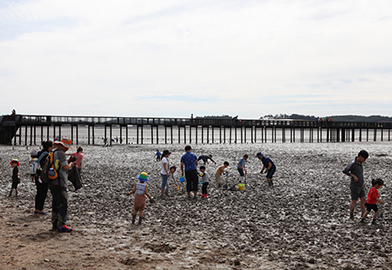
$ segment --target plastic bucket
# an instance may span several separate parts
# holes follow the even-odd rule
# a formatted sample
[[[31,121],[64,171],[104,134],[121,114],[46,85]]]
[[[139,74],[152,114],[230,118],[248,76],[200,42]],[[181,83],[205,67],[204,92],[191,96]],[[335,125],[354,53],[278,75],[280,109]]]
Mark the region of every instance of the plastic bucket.
[[[241,183],[239,184],[238,185],[238,189],[240,190],[244,190],[245,186],[246,185]]]
[[[185,182],[185,177],[181,176],[180,178],[180,182]]]

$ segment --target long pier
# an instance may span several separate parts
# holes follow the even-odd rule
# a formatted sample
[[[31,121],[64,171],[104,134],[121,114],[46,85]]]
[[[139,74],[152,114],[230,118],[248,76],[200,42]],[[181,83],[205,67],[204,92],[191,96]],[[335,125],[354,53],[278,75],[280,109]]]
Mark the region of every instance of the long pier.
[[[114,143],[113,128],[120,132],[116,137],[116,143],[125,144],[142,144],[146,143],[157,144],[162,143],[166,144],[181,143],[236,143],[319,142],[391,141],[392,122],[344,122],[322,121],[282,120],[223,119],[209,118],[172,118],[150,117],[114,117],[92,116],[60,116],[38,115],[18,115],[2,115],[0,123],[0,144],[12,145],[40,145],[42,140],[52,140],[66,134],[78,145],[81,130],[88,131],[84,143],[89,145],[102,144],[102,142],[97,140],[97,130],[103,130],[102,138],[110,145]],[[130,130],[134,135],[130,136]],[[149,138],[145,138],[147,132]]]

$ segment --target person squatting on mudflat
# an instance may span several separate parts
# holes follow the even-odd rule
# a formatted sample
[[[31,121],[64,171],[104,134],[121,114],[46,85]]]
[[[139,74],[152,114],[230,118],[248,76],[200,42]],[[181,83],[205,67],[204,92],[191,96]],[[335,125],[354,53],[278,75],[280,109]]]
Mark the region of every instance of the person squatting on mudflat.
[[[15,189],[15,196],[18,196],[18,187],[17,189],[19,182],[20,184],[20,177],[19,170],[18,166],[20,165],[18,160],[17,159],[13,159],[12,161],[11,159],[10,165],[11,165],[13,169],[12,170],[12,183],[11,190],[9,194],[9,198],[11,195],[13,190]]]
[[[198,181],[197,164],[198,166],[197,156],[193,153],[191,152],[192,148],[188,144],[185,148],[186,153],[181,157],[181,168],[182,176],[184,176],[184,166],[185,168],[185,176],[187,188],[187,192],[188,198],[191,198],[190,192],[193,191],[194,195],[194,198],[197,199],[198,185]]]
[[[167,150],[164,150],[162,154],[161,165],[161,170],[160,172],[162,181],[161,186],[161,196],[164,196],[164,194],[169,195],[168,190],[168,179],[170,175],[169,168],[168,157],[169,157],[171,153]],[[166,188],[166,192],[165,190]]]
[[[198,175],[203,178],[201,179],[202,183],[202,191],[201,198],[205,198],[206,199],[208,195],[207,189],[209,182],[209,176],[207,172],[206,171],[206,167],[204,166],[200,166],[200,172],[202,172]]]
[[[378,190],[382,187],[384,183],[382,179],[372,179],[372,187],[369,191],[368,195],[367,196],[367,200],[365,204],[366,208],[366,212],[363,215],[360,222],[364,223],[369,213],[373,210],[375,211],[375,215],[374,213],[373,218],[372,224],[376,224],[376,220],[379,213],[378,207],[377,206],[377,202],[384,204],[384,201],[380,200],[379,198],[379,194]]]
[[[212,155],[202,155],[200,156],[199,156],[197,160],[199,160],[197,161],[203,160],[205,166],[206,162],[208,165],[208,160],[210,160],[215,164],[217,163],[212,159]]]
[[[239,183],[242,183],[242,181],[245,175],[244,170],[245,172],[245,165],[247,158],[248,160],[248,156],[246,153],[239,161],[237,165],[236,166],[239,173],[240,174],[239,179]]]
[[[350,219],[354,220],[354,210],[359,197],[360,202],[361,212],[362,212],[361,216],[363,216],[365,212],[365,189],[363,177],[363,164],[369,156],[368,152],[362,149],[358,154],[354,161],[349,164],[343,171],[343,173],[351,177],[350,188],[351,192],[350,215]]]
[[[35,178],[36,190],[37,192],[35,198],[35,215],[46,215],[47,213],[43,211],[44,204],[47,196],[48,186],[48,184],[42,181],[41,177],[42,171],[43,165],[44,167],[46,160],[47,155],[48,156],[49,152],[51,152],[53,147],[53,142],[51,141],[45,141],[43,142],[42,143],[43,148],[42,150],[38,152],[38,160],[37,160],[40,166],[39,167],[37,171],[37,176],[39,176]]]
[[[52,195],[52,231],[64,232],[69,233],[74,230],[70,228],[65,224],[66,220],[68,205],[68,197],[66,185],[66,179],[68,179],[68,170],[75,166],[73,162],[68,163],[66,157],[65,152],[71,149],[72,141],[66,138],[62,138],[61,140],[54,142],[53,158],[53,162],[55,165],[55,170],[58,171],[58,176],[55,180],[51,181],[48,185]]]
[[[219,188],[220,186],[221,188],[222,181],[221,177],[223,173],[227,173],[228,172],[224,170],[229,166],[229,164],[226,160],[223,165],[219,166],[218,168],[215,172],[215,178]]]
[[[256,154],[256,157],[262,161],[263,165],[262,170],[259,172],[262,173],[266,167],[266,178],[269,186],[273,186],[273,183],[272,178],[276,170],[276,166],[275,165],[271,159],[265,156],[261,153],[260,152]]]
[[[154,202],[154,200],[148,192],[148,186],[146,182],[150,181],[149,180],[148,174],[144,172],[143,172],[136,178],[140,181],[135,184],[133,189],[129,194],[129,195],[136,194],[135,196],[134,205],[134,210],[132,216],[132,224],[135,224],[136,216],[139,211],[139,220],[138,224],[141,225],[144,214],[143,213],[145,208],[146,200],[146,196],[151,200],[149,201]]]

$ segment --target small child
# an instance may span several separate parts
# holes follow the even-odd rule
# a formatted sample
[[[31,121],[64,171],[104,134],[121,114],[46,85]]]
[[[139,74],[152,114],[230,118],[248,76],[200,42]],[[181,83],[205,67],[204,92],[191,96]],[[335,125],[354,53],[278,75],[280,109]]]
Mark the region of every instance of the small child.
[[[222,179],[221,181],[221,176],[223,173],[227,173],[228,172],[224,170],[229,166],[229,164],[226,160],[223,165],[219,166],[215,173],[215,177],[217,184],[218,182],[218,187],[221,187]]]
[[[375,211],[373,218],[372,224],[376,224],[376,220],[379,213],[378,207],[377,206],[377,202],[384,204],[384,201],[380,200],[379,197],[378,189],[380,189],[383,185],[384,184],[383,180],[378,178],[379,179],[373,179],[372,182],[372,186],[373,186],[369,191],[365,205],[366,207],[366,211],[363,215],[360,222],[364,224],[365,220],[372,209]]]
[[[17,187],[20,182],[20,176],[18,166],[20,165],[18,160],[17,159],[13,159],[10,163],[13,168],[12,173],[12,185],[11,190],[9,194],[9,198],[11,195],[13,190],[15,189],[16,195],[14,196],[18,196],[18,191]]]
[[[156,161],[160,161],[161,159],[161,153],[158,148],[156,151],[156,154],[153,156],[156,156]]]
[[[34,182],[36,181],[36,176],[38,179],[38,175],[37,172],[33,173],[32,172],[34,165],[32,164],[37,163],[38,159],[38,153],[35,151],[33,151],[30,153],[31,159],[29,162],[29,166],[30,170],[31,181]]]
[[[139,225],[141,225],[143,216],[143,212],[145,208],[146,195],[150,200],[151,202],[155,202],[151,196],[148,192],[148,186],[146,182],[150,181],[149,180],[148,174],[144,172],[143,172],[136,178],[140,181],[135,184],[133,190],[128,194],[131,195],[135,193],[136,193],[134,203],[134,209],[132,217],[132,224],[135,224],[135,221],[137,212],[139,212]]]
[[[198,175],[201,177],[202,177],[202,193],[201,198],[207,198],[208,194],[207,191],[207,187],[209,183],[209,176],[207,172],[206,171],[205,172],[206,168],[205,166],[200,166],[200,171],[202,172]]]
[[[177,183],[174,177],[174,174],[176,170],[176,166],[171,166],[169,169],[169,176],[166,187],[166,191],[165,191],[168,196],[169,192],[169,180],[173,180],[174,185],[176,186],[177,190],[180,190],[180,188]]]
[[[239,183],[242,183],[242,180],[245,175],[244,170],[245,172],[245,165],[247,158],[248,160],[248,156],[246,153],[239,161],[237,165],[237,169],[240,175],[239,178]]]

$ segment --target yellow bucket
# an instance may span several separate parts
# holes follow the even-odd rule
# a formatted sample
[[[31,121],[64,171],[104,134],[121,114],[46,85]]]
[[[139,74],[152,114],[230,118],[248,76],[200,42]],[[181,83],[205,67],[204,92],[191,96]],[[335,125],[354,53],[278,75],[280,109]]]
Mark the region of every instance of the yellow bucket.
[[[245,186],[246,185],[241,183],[239,184],[238,185],[239,190],[244,190]]]

